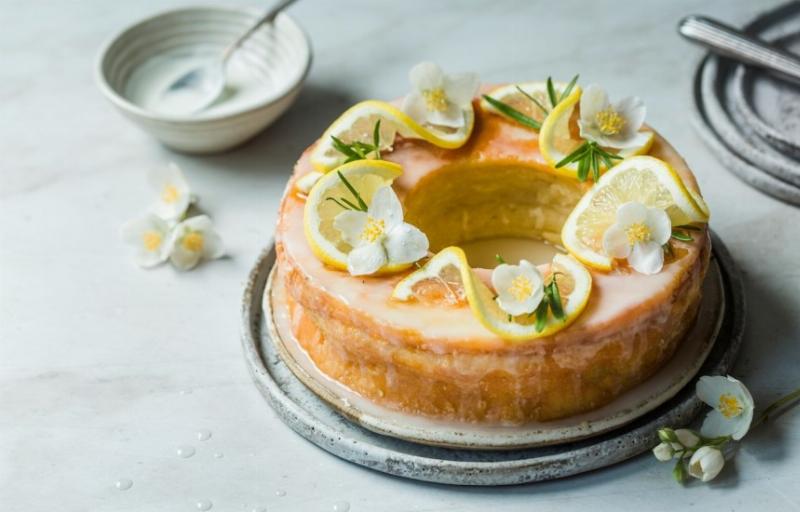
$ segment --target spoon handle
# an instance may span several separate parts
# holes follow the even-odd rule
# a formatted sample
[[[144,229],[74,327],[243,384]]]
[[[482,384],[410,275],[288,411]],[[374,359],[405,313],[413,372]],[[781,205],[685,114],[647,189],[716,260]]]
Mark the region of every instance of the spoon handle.
[[[800,59],[794,55],[734,28],[721,23],[715,20],[699,16],[688,16],[679,23],[678,30],[685,38],[701,44],[718,54],[744,63],[761,67],[774,71],[795,81],[800,81]]]
[[[227,61],[230,56],[255,32],[262,26],[265,24],[273,22],[280,12],[295,2],[297,0],[281,0],[271,8],[260,18],[244,33],[226,48],[222,55],[222,59],[223,63]]]

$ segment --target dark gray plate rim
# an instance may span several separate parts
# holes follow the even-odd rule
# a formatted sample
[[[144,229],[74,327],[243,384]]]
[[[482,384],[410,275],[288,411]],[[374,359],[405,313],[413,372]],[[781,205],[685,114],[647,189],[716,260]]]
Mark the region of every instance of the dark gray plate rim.
[[[359,427],[328,408],[308,407],[309,403],[320,400],[299,382],[270,348],[274,345],[263,337],[267,335],[262,310],[262,298],[270,270],[275,262],[274,245],[262,251],[252,270],[245,288],[242,305],[242,341],[245,358],[257,387],[284,423],[310,442],[338,457],[374,470],[410,479],[456,485],[509,485],[560,478],[612,465],[649,450],[657,442],[656,431],[659,427],[688,425],[704,407],[694,394],[695,379],[665,404],[621,428],[589,439],[555,446],[499,452],[451,449],[426,446],[382,436]],[[720,269],[728,308],[715,345],[699,373],[703,375],[727,374],[732,366],[742,341],[745,318],[744,288],[740,274],[723,242],[712,231],[713,253]],[[314,411],[325,410],[325,418]],[[289,386],[295,393],[286,393]]]

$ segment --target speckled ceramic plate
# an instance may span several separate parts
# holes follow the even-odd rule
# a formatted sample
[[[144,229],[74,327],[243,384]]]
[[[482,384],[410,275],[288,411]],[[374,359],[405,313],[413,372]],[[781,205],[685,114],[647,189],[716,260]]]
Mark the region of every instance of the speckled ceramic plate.
[[[656,442],[655,430],[662,426],[676,426],[688,424],[703,408],[694,394],[694,377],[672,397],[654,409],[610,431],[581,440],[533,448],[494,451],[444,448],[412,442],[371,431],[357,424],[328,404],[299,380],[279,355],[262,312],[262,302],[269,274],[275,260],[274,251],[271,247],[262,254],[252,272],[245,291],[243,306],[243,345],[246,359],[258,388],[285,423],[308,440],[335,455],[365,467],[403,477],[427,481],[463,485],[505,485],[558,478],[614,464],[650,449]],[[726,305],[725,313],[710,352],[698,374],[725,374],[732,365],[739,348],[744,325],[744,301],[742,284],[735,266],[721,241],[715,237],[713,256]]]

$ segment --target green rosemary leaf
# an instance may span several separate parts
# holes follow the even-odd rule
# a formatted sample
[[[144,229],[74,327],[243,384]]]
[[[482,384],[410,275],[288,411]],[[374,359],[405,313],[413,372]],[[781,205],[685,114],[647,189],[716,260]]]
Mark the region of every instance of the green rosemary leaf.
[[[672,231],[671,238],[681,241],[686,242],[692,242],[693,238],[690,234],[684,231],[673,229]]]
[[[593,176],[593,180],[596,184],[599,179],[600,175],[600,167],[598,159],[598,154],[596,150],[591,153],[591,168]]]
[[[332,197],[326,197],[326,200],[332,201],[342,208],[347,210],[351,209],[353,209],[348,206],[337,199]]]
[[[520,112],[509,105],[487,95],[483,95],[483,98],[495,108],[499,111],[523,125],[538,130],[542,127],[539,122]]]
[[[357,201],[359,206],[357,209],[365,212],[369,210],[367,205],[361,196],[356,190],[349,182],[340,171],[336,171],[340,179],[348,189]]]
[[[495,257],[498,262],[502,264],[505,264],[506,262],[503,257],[499,254],[496,254]]]
[[[673,470],[673,476],[677,482],[683,484],[687,477],[687,470],[684,464],[684,461],[682,457],[679,457],[677,461]]]
[[[375,124],[373,135],[373,147],[376,154],[376,158],[380,160],[380,129],[381,121],[382,120],[378,119]]]
[[[551,282],[549,286],[550,290],[550,294],[549,305],[554,317],[560,320],[564,320],[565,316],[562,305],[561,300],[560,292],[557,283],[555,274],[554,276],[553,274]]]
[[[578,162],[578,169],[577,174],[579,181],[584,182],[587,178],[589,169],[588,160],[585,154]],[[587,155],[591,155],[591,150],[587,151]]]
[[[681,230],[682,229],[694,231],[701,231],[702,229],[701,227],[690,224],[680,226]]]
[[[353,158],[358,159],[359,155],[355,152],[351,146],[345,143],[340,139],[335,136],[331,136],[333,143],[334,149],[335,149],[349,158]]]
[[[513,318],[511,314],[508,314],[507,318],[508,322],[512,322]]]
[[[569,96],[577,82],[579,78],[579,74],[576,74],[571,80],[561,94],[559,98],[559,102]]]
[[[340,198],[340,201],[346,204],[349,208],[350,209],[358,211],[367,211],[365,210],[361,210],[361,208],[345,198]]]
[[[528,99],[534,103],[543,113],[546,116],[549,112],[547,108],[543,105],[534,97],[526,92],[521,87],[517,85],[516,89]]]
[[[552,106],[554,107],[559,103],[559,98],[556,94],[552,79],[551,77],[548,77],[546,85],[547,85],[547,90],[550,101]]]
[[[558,168],[562,167],[572,162],[580,159],[589,149],[588,143],[584,143],[571,153],[558,162],[556,163],[555,167]]]
[[[535,311],[536,315],[535,328],[537,332],[541,332],[544,328],[546,324],[547,320],[548,307],[547,300],[544,298]]]

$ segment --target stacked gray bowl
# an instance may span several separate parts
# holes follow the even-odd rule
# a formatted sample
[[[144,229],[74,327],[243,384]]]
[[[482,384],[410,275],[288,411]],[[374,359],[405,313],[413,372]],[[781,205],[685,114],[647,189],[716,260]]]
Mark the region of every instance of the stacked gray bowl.
[[[695,125],[702,138],[727,168],[745,182],[765,193],[791,204],[800,205],[800,85],[781,80],[760,69],[749,67],[721,57],[708,55],[700,63],[694,79]],[[762,14],[744,27],[744,31],[795,53],[800,53],[800,2],[793,2]]]

